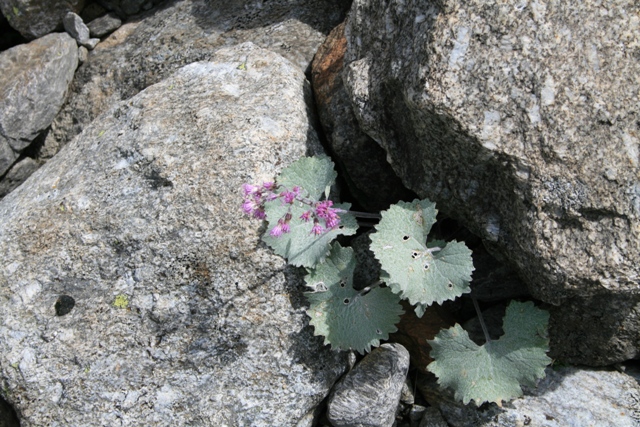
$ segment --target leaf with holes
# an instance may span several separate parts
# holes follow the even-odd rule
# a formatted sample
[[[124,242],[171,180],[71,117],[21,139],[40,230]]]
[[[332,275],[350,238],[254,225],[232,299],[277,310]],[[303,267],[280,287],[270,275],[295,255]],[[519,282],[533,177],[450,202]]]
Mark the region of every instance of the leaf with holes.
[[[426,243],[428,233],[435,222],[436,214],[435,204],[427,200],[408,202],[400,202],[382,213],[382,219],[376,227],[376,232],[371,235],[371,248],[386,274],[388,284],[394,292],[398,293],[412,304],[430,305],[450,300],[470,291],[469,284],[473,267],[471,252],[464,243],[455,241],[446,243],[442,242]]]
[[[313,221],[305,221],[300,217],[311,209],[309,205],[297,200],[292,204],[285,203],[279,198],[265,203],[265,211],[268,224],[263,239],[277,254],[287,258],[289,263],[296,266],[312,267],[323,261],[330,251],[330,242],[339,235],[350,235],[355,234],[358,226],[355,217],[347,212],[351,204],[337,204],[333,206],[344,211],[338,214],[341,220],[339,226],[317,235],[312,232]],[[302,158],[283,170],[276,180],[277,184],[285,187],[275,191],[279,193],[286,190],[290,191],[297,186],[301,188],[301,196],[311,201],[319,201],[327,189],[331,187],[336,177],[332,162],[325,156]],[[289,222],[290,231],[277,237],[272,236],[268,233],[277,225],[279,220],[288,214],[292,217]]]
[[[371,347],[380,345],[380,340],[388,339],[388,334],[398,330],[395,326],[403,312],[398,296],[389,289],[377,287],[366,291],[358,291],[353,288],[353,274],[356,261],[352,248],[343,248],[336,242],[332,244],[331,252],[325,263],[310,271],[305,278],[306,285],[314,291],[305,293],[310,303],[310,307],[307,313],[311,317],[310,324],[314,326],[315,334],[325,336],[325,344],[331,344],[333,349],[347,350],[352,349],[362,353],[370,351]]]
[[[523,394],[520,385],[535,386],[536,380],[545,377],[544,369],[552,360],[545,355],[548,350],[547,328],[549,316],[548,312],[537,308],[530,302],[522,303],[513,301],[508,307],[503,322],[504,335],[498,340],[479,346],[470,339],[466,331],[457,324],[450,329],[441,331],[433,340],[428,342],[432,348],[430,355],[435,360],[426,368],[438,377],[438,384],[455,390],[455,398],[466,404],[473,400],[478,406],[485,402],[496,402],[500,407],[503,401],[508,401]]]

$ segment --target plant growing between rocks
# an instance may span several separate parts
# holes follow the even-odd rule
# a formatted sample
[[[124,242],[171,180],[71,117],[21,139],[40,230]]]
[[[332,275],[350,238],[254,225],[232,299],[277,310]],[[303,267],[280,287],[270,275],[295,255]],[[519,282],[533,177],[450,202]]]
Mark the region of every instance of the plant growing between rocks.
[[[469,285],[474,270],[470,251],[463,242],[428,239],[429,232],[436,221],[435,203],[424,199],[398,203],[382,213],[371,239],[371,250],[381,263],[382,273],[380,279],[361,290],[354,289],[353,278],[356,262],[353,250],[333,241],[338,235],[354,235],[358,227],[356,217],[372,215],[350,211],[350,204],[337,204],[329,199],[329,191],[337,176],[330,159],[326,155],[301,159],[284,169],[275,182],[243,186],[244,198],[242,209],[246,214],[258,219],[267,219],[267,229],[262,239],[292,265],[306,268],[305,282],[310,291],[305,293],[310,305],[308,312],[316,335],[321,335],[334,349],[367,352],[395,331],[403,311],[399,300],[407,299],[420,318],[431,304],[452,300],[472,291]],[[431,342],[433,362],[426,368],[437,376],[439,384],[454,390],[456,398],[467,404],[472,400],[478,405],[487,402],[501,403],[522,395],[521,385],[535,386],[537,380],[543,378],[545,367],[549,364],[547,331],[548,313],[535,307],[531,302],[522,303],[514,301],[508,306],[504,319],[504,335],[498,340],[491,340],[485,326],[477,302],[473,299],[487,342],[478,346],[460,325],[441,331]]]

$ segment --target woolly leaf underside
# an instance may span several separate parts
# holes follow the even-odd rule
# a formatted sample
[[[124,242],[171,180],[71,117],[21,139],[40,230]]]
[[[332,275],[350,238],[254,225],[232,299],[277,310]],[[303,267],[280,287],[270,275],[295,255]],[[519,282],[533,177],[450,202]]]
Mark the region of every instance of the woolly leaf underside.
[[[504,335],[498,340],[479,346],[472,341],[460,325],[442,331],[429,343],[433,349],[430,354],[434,361],[426,368],[438,377],[438,382],[441,386],[454,389],[456,398],[466,404],[473,400],[478,407],[485,402],[495,402],[499,405],[504,401],[508,401],[522,395],[521,385],[535,386],[537,379],[543,378],[545,368],[552,360],[545,355],[548,350],[547,328],[549,313],[535,307],[532,302],[521,303],[514,301],[508,307],[503,322]]]
[[[436,217],[435,204],[427,200],[415,200],[411,203],[401,202],[382,213],[382,219],[376,227],[376,232],[371,235],[371,249],[380,262],[385,273],[384,279],[394,292],[399,293],[402,298],[408,299],[412,305],[425,306],[450,300],[470,291],[469,284],[473,270],[471,252],[463,242],[444,242],[440,241],[427,243],[427,237]]]
[[[307,286],[314,291],[305,293],[311,305],[307,312],[311,319],[310,324],[314,326],[315,334],[325,336],[325,344],[331,344],[332,348],[343,350],[355,350],[363,354],[373,347],[380,345],[380,340],[388,339],[389,334],[397,330],[395,326],[403,312],[398,296],[389,289],[377,287],[363,294],[353,288],[353,274],[355,266],[355,257],[351,248],[343,248],[336,242],[332,246],[330,255],[325,262],[309,272],[305,279]]]

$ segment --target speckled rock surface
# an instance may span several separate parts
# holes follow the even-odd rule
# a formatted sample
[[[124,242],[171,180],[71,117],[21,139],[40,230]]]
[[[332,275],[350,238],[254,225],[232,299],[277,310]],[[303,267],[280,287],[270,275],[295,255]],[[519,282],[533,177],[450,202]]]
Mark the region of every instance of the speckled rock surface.
[[[114,31],[119,28],[122,24],[122,22],[116,14],[112,12],[89,22],[87,25],[90,31],[90,35],[93,37],[102,37]]]
[[[76,74],[69,99],[55,120],[40,155],[44,160],[52,156],[96,117],[116,102],[129,98],[148,86],[168,76],[177,69],[189,63],[208,59],[220,48],[249,41],[278,53],[295,63],[303,70],[309,67],[316,50],[330,30],[342,20],[346,11],[344,0],[279,0],[270,2],[237,0],[214,2],[206,0],[176,0],[166,2],[137,19],[124,25],[98,45]]]
[[[0,53],[0,129],[0,176],[5,173],[17,157],[36,137],[43,130],[50,125],[63,103],[78,63],[77,43],[65,33],[55,33],[43,37],[32,42],[16,46]],[[7,146],[11,148],[13,154],[8,151]]]
[[[640,4],[632,0],[567,2],[560,0],[546,2],[424,1],[355,1],[346,28],[347,40],[345,85],[362,129],[385,148],[392,166],[408,188],[437,202],[439,210],[457,219],[492,246],[492,250],[515,266],[535,297],[556,305],[572,298],[600,295],[605,312],[615,311],[618,304],[606,297],[613,294],[629,296],[631,308],[638,304],[640,269],[640,140],[638,121],[640,112],[638,47],[640,42]],[[599,345],[602,340],[593,324],[597,323],[614,332],[620,319],[590,317],[585,309],[583,326],[578,330],[556,329],[555,345],[562,345],[570,333],[591,344],[588,353],[577,353],[567,346],[556,350],[580,363],[604,364],[626,359],[631,353]],[[634,350],[631,355],[638,355],[639,325],[634,307],[629,313],[632,330],[624,331]]]
[[[418,387],[430,403],[439,409],[449,425],[455,427],[502,427],[525,426],[548,427],[580,427],[587,426],[610,427],[636,427],[640,421],[640,387],[634,377],[621,372],[568,367],[548,368],[546,378],[541,381],[536,389],[527,389],[523,397],[512,401],[499,408],[494,404],[480,410],[471,405],[465,406],[452,400],[453,393],[446,392],[438,394],[435,380],[423,377],[418,383]]]
[[[344,179],[352,195],[364,209],[375,212],[387,209],[389,205],[398,201],[411,199],[413,194],[405,188],[386,160],[386,153],[376,142],[358,128],[356,116],[353,112],[348,94],[345,89],[342,78],[346,40],[344,33],[345,22],[333,29],[323,44],[319,47],[312,64],[312,83],[321,124],[334,158],[337,162],[341,178]]]
[[[84,6],[86,0],[0,0],[0,10],[12,27],[20,32],[25,39],[32,40],[41,37],[61,27],[63,17],[68,11],[79,12]]]
[[[21,186],[0,201],[0,257],[0,392],[17,410],[22,427],[143,425],[148,426],[281,426],[310,425],[310,414],[347,367],[347,355],[331,352],[313,333],[306,318],[301,275],[260,242],[261,224],[240,215],[241,183],[266,181],[300,156],[318,153],[318,140],[308,118],[310,87],[300,69],[278,55],[249,43],[218,51],[209,62],[194,63],[103,114]]]
[[[84,45],[88,42],[90,37],[90,33],[89,29],[83,21],[81,17],[75,13],[69,12],[63,17],[63,25],[66,32],[72,37],[76,40],[79,45]]]
[[[327,407],[327,417],[333,427],[391,427],[394,422],[396,412],[409,367],[409,353],[401,344],[383,344],[367,355],[335,385],[328,400]]]
[[[40,165],[34,160],[28,157],[25,157],[13,165],[0,182],[0,199],[13,190],[28,178],[31,174],[37,170]]]

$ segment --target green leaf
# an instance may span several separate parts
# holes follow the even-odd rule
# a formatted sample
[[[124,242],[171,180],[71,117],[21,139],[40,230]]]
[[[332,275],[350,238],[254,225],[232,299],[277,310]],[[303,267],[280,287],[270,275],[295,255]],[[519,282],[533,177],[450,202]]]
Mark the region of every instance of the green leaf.
[[[295,266],[313,267],[324,260],[330,250],[330,242],[339,235],[351,235],[356,233],[358,227],[356,217],[346,212],[340,214],[340,225],[336,228],[319,235],[312,234],[313,221],[301,221],[300,216],[312,207],[296,200],[293,205],[286,204],[278,199],[265,203],[265,211],[268,224],[263,239],[277,254],[287,258],[289,263]],[[276,180],[277,184],[282,185],[291,191],[296,185],[302,188],[302,196],[310,200],[319,201],[326,189],[332,185],[337,175],[333,168],[333,163],[325,156],[301,158],[283,170]],[[287,213],[291,213],[290,232],[277,237],[268,234]],[[332,207],[348,211],[351,204],[336,204]],[[281,188],[278,193],[285,191]]]
[[[298,202],[291,206],[284,206],[280,200],[265,203],[265,211],[267,215],[268,226],[263,239],[277,254],[287,258],[288,262],[295,266],[313,267],[322,262],[329,253],[331,241],[341,234],[346,235],[351,235],[356,233],[358,225],[354,216],[347,213],[339,214],[341,220],[339,226],[320,235],[312,234],[313,223],[300,220],[300,216],[310,208]],[[290,224],[290,232],[277,237],[269,236],[269,232],[277,223],[278,219],[282,218],[289,210],[292,216]],[[345,210],[350,209],[350,204],[337,204],[333,206]]]
[[[319,201],[325,190],[332,186],[337,176],[335,171],[333,162],[325,155],[300,158],[282,171],[276,180],[278,184],[285,186],[290,190],[296,185],[304,189],[310,199]]]
[[[344,350],[352,349],[362,353],[370,351],[372,346],[378,346],[381,340],[388,339],[389,333],[396,331],[395,324],[399,322],[403,310],[399,302],[399,297],[387,288],[376,287],[368,291],[358,291],[353,288],[353,274],[356,262],[352,248],[342,248],[336,241],[332,246],[330,255],[325,262],[309,272],[305,279],[306,285],[315,291],[305,293],[310,303],[308,314],[311,318],[310,322],[314,327],[316,335],[325,336],[325,344],[331,344],[332,348]]]
[[[471,252],[464,243],[455,241],[447,243],[440,241],[426,243],[428,233],[435,222],[436,214],[435,204],[427,200],[409,202],[401,202],[382,213],[382,219],[376,227],[376,233],[371,235],[371,248],[386,274],[388,284],[394,292],[398,293],[412,304],[430,305],[452,299],[470,291],[469,284],[473,267]]]
[[[428,341],[432,348],[430,355],[436,360],[428,365],[427,369],[438,377],[438,384],[455,390],[455,398],[466,404],[473,400],[478,407],[485,402],[495,402],[500,406],[503,401],[508,401],[523,394],[520,385],[535,386],[536,380],[545,377],[544,369],[552,360],[545,355],[548,350],[547,328],[549,316],[548,312],[537,308],[531,302],[521,303],[513,301],[508,307],[503,322],[504,335],[498,340],[479,346],[472,341],[465,330],[458,324],[451,328],[440,332],[432,341]]]

